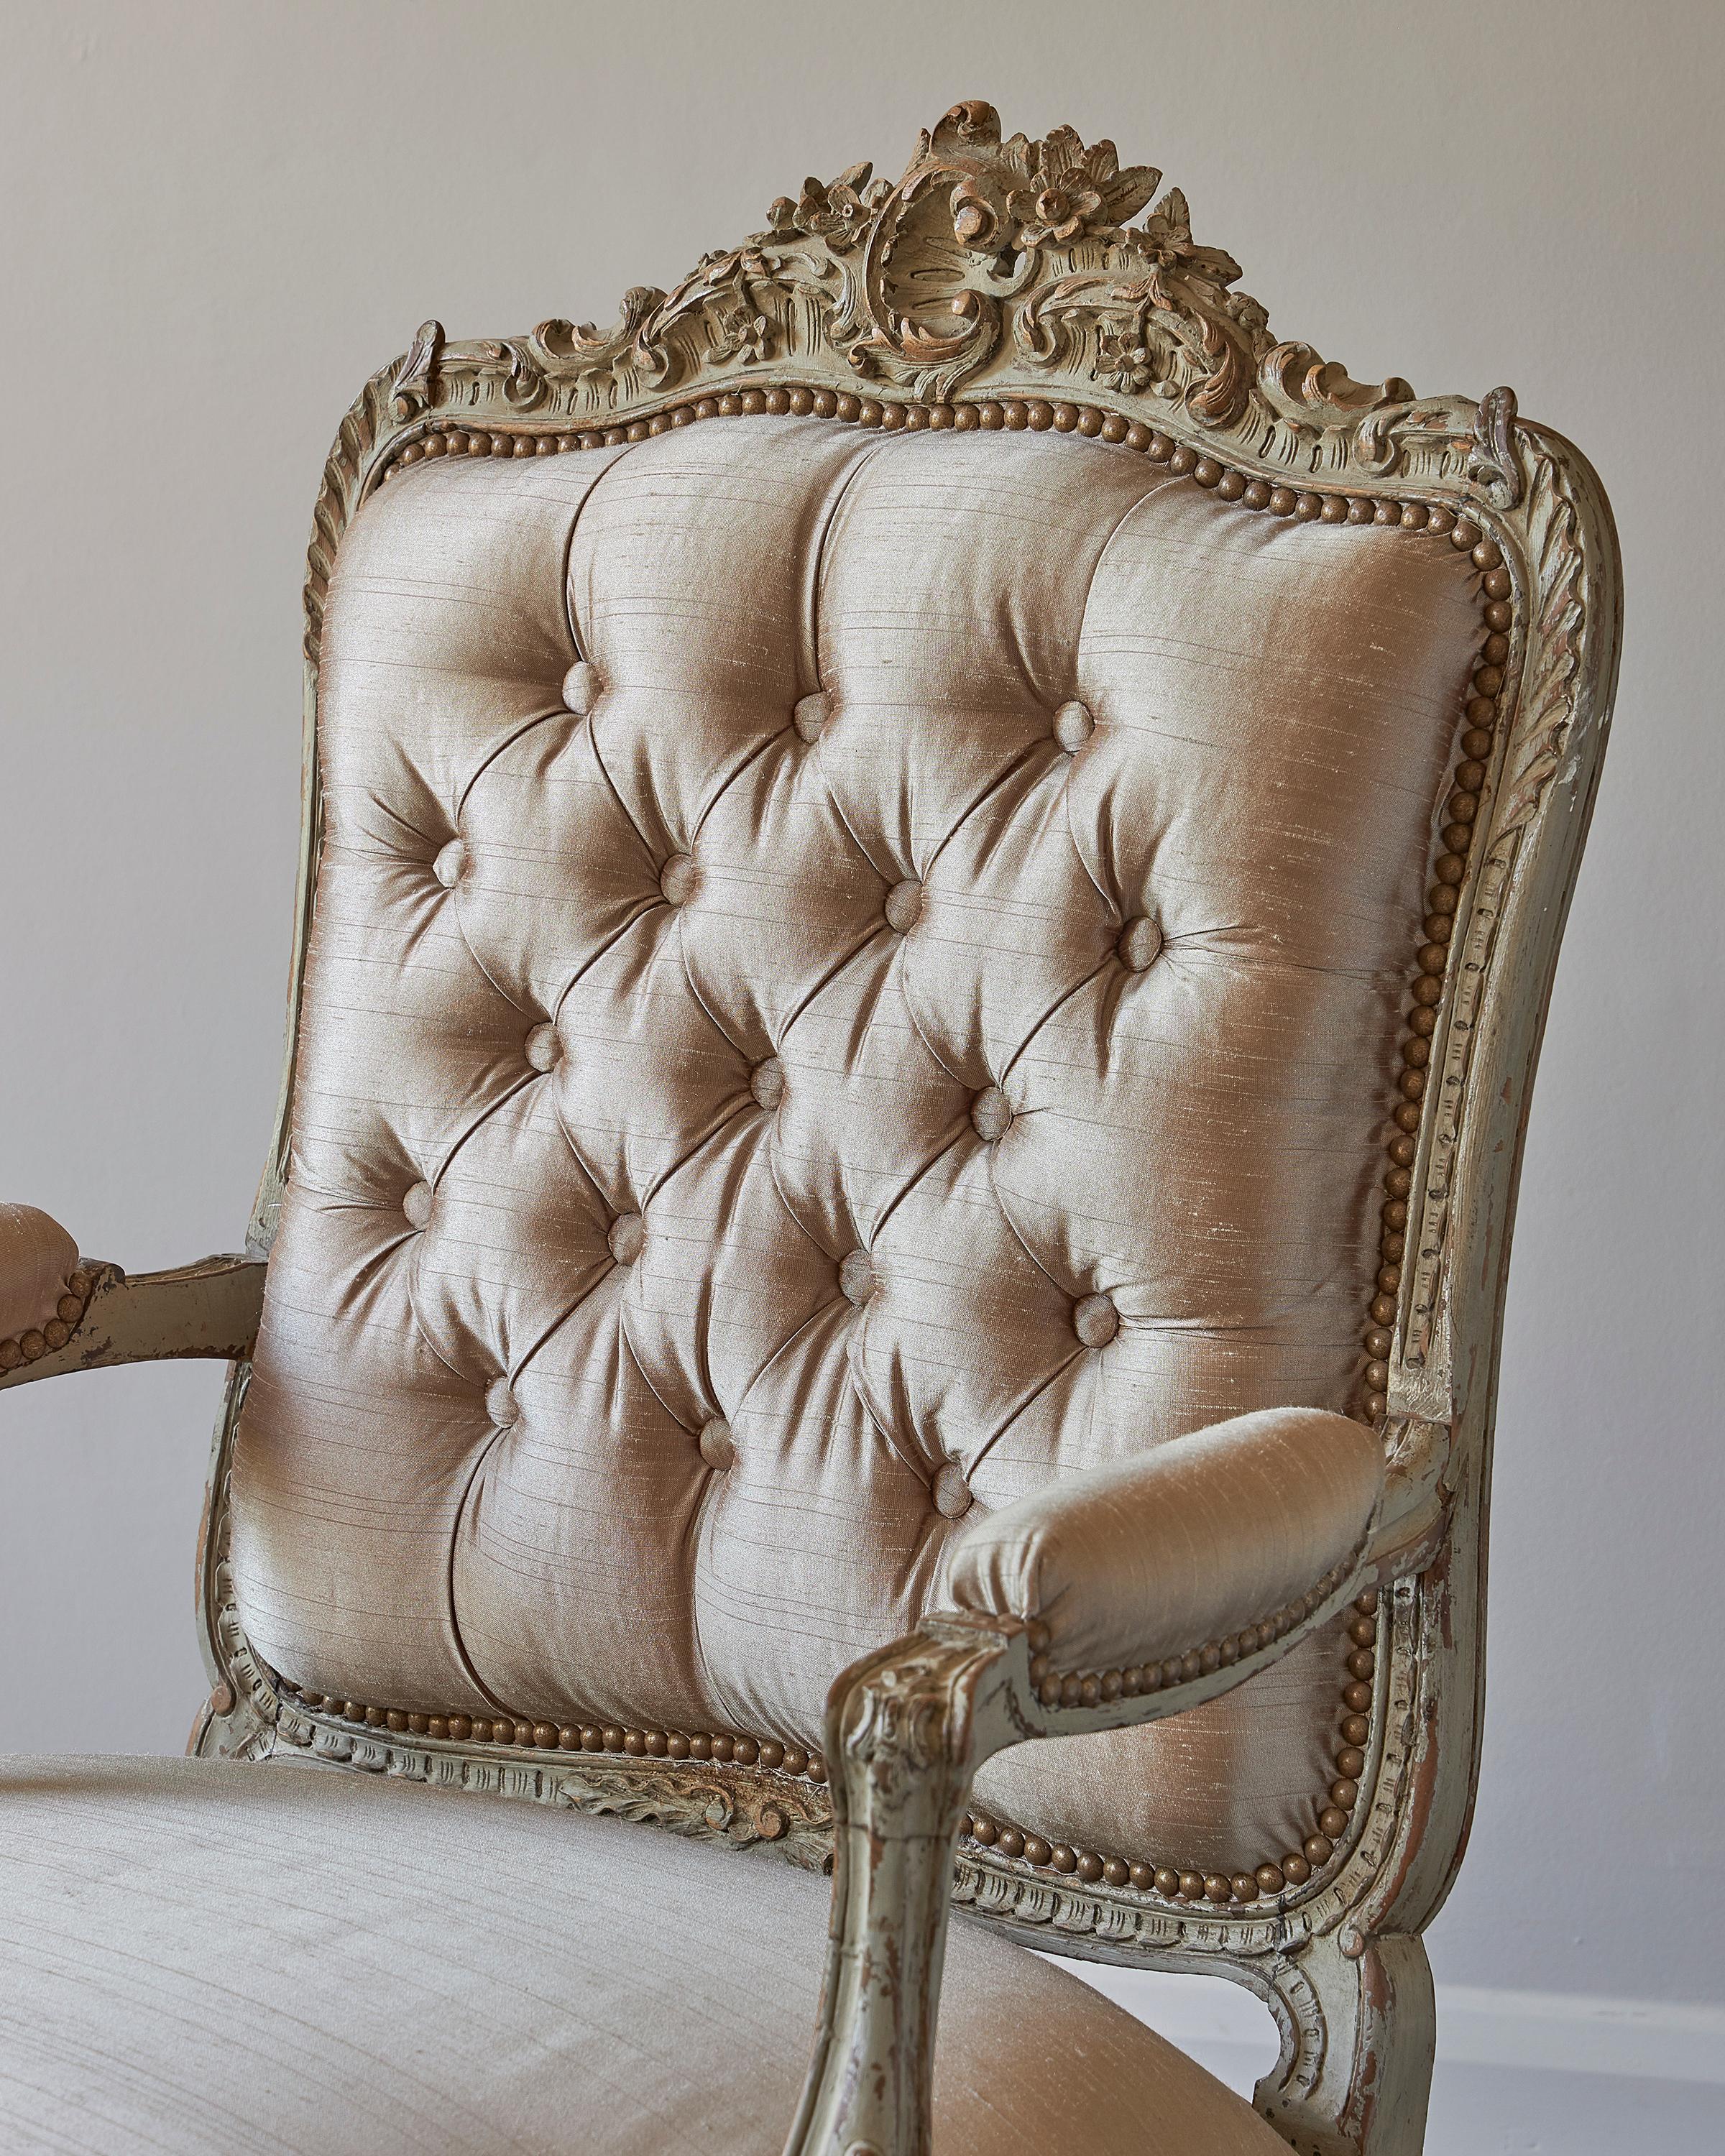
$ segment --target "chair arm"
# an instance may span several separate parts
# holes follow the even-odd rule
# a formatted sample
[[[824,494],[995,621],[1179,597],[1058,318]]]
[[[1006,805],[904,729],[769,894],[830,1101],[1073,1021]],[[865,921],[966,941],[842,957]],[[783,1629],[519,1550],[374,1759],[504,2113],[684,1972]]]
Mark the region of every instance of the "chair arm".
[[[1242,1415],[1160,1445],[1146,1454],[1074,1475],[993,1512],[975,1512],[948,1556],[948,1593],[957,1606],[982,1615],[1014,1616],[1044,1630],[1045,1669],[1034,1672],[1047,1693],[1047,1671],[1122,1674],[1160,1665],[1163,1681],[1196,1643],[1226,1641],[1285,1611],[1335,1566],[1357,1556],[1383,1494],[1385,1467],[1378,1439],[1359,1422],[1317,1409],[1287,1408]],[[1078,1704],[1077,1677],[1068,1676],[1068,1704]]]
[[[1362,1426],[1312,1410],[1278,1410],[1235,1419],[1120,1466],[1091,1471],[978,1521],[955,1547],[948,1577],[954,1596],[978,1606],[931,1616],[917,1632],[845,1671],[828,1698],[827,1758],[834,1806],[834,1886],[827,1967],[814,2059],[784,2156],[930,2156],[934,2041],[956,1840],[973,1774],[992,1753],[1024,1739],[1101,1732],[1182,1713],[1259,1673],[1340,1610],[1357,1589],[1376,1522],[1384,1476],[1378,1440]]]
[[[254,1343],[262,1301],[265,1261],[244,1255],[216,1255],[186,1267],[130,1278],[114,1264],[81,1260],[70,1236],[46,1214],[28,1206],[0,1205],[0,1388],[69,1372],[141,1360],[197,1358],[235,1360],[248,1358]]]

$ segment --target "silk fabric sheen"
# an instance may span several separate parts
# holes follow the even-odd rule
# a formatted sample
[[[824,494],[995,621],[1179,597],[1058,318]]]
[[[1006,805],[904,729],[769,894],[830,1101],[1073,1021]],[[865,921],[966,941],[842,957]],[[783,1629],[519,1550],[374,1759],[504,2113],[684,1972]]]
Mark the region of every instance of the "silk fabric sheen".
[[[768,1855],[715,1849],[612,1820],[305,1768],[188,1761],[41,1758],[0,1763],[8,1830],[0,1847],[0,2147],[78,2156],[779,2156],[812,2049],[826,1938],[829,1885]],[[1078,1979],[959,1917],[951,1926],[936,2051],[934,2143],[937,2156],[1286,2156],[1285,2145],[1240,2097]]]
[[[1351,1404],[1374,1266],[1381,1146],[1441,787],[1480,632],[1471,564],[1435,535],[1254,516],[1127,450],[1060,436],[874,435],[835,423],[759,417],[545,459],[423,462],[362,510],[341,547],[324,628],[321,756],[326,819],[305,981],[288,1184],[234,1471],[233,1571],[245,1629],[267,1661],[303,1686],[408,1710],[742,1732],[817,1747],[831,1678],[942,1598],[953,1502],[993,1508],[1243,1411]],[[1232,1697],[1158,1728],[1019,1748],[985,1770],[978,1799],[1076,1845],[1226,1871],[1300,1844],[1328,1774],[1344,1646],[1335,1626]]]

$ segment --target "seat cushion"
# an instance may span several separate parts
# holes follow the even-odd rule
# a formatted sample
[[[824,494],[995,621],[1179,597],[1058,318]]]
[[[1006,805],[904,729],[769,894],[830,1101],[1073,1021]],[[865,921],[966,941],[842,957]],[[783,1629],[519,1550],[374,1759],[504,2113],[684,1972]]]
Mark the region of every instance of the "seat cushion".
[[[141,1759],[37,1758],[0,1764],[0,2143],[6,2150],[265,2156],[485,2151],[591,2156],[778,2156],[810,2055],[825,1942],[829,1883],[764,1853],[727,1851],[612,1820],[296,1766]],[[937,2059],[935,2146],[940,2156],[1286,2156],[1283,2143],[1240,2099],[1089,1986],[969,1921],[954,1919],[947,1958]]]

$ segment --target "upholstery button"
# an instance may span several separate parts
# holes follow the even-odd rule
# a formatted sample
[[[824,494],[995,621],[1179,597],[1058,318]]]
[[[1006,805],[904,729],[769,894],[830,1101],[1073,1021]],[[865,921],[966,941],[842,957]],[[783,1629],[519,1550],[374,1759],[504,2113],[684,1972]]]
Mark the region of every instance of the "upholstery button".
[[[585,716],[590,713],[599,695],[602,685],[597,668],[591,662],[582,660],[572,665],[563,677],[562,693],[564,706],[576,716]]]
[[[695,865],[688,855],[679,853],[671,855],[665,863],[661,874],[660,886],[663,896],[671,905],[680,905],[687,900],[693,890],[696,878]]]
[[[825,692],[817,692],[799,699],[793,709],[793,725],[798,734],[804,742],[812,744],[818,737],[830,716],[830,701]]]
[[[736,1460],[736,1445],[727,1422],[721,1418],[713,1418],[705,1424],[699,1434],[697,1441],[701,1456],[708,1466],[720,1472],[728,1471]]]
[[[561,1059],[561,1048],[554,1024],[547,1022],[532,1029],[526,1036],[525,1045],[526,1058],[531,1067],[540,1072],[549,1072]]]
[[[1122,963],[1134,972],[1146,970],[1162,952],[1164,938],[1158,921],[1148,916],[1137,916],[1127,922],[1118,940],[1117,947]]]
[[[963,1517],[972,1507],[973,1498],[962,1469],[956,1461],[948,1460],[939,1470],[934,1480],[932,1491],[936,1508],[942,1517],[955,1520]]]
[[[619,1216],[613,1223],[608,1235],[608,1247],[619,1265],[630,1265],[639,1258],[644,1245],[644,1224],[639,1213],[629,1213]]]
[[[750,1078],[750,1090],[757,1105],[769,1112],[777,1109],[783,1097],[786,1082],[783,1065],[778,1056],[769,1056],[754,1067]]]
[[[520,1409],[506,1376],[499,1376],[488,1388],[485,1396],[485,1409],[491,1421],[500,1428],[511,1427],[520,1419]]]
[[[977,1093],[969,1114],[974,1128],[983,1140],[992,1143],[1002,1138],[1013,1121],[1013,1109],[1006,1094],[999,1086],[991,1086]]]
[[[1087,1347],[1100,1348],[1107,1345],[1118,1332],[1120,1321],[1117,1308],[1107,1294],[1096,1293],[1085,1296],[1076,1303],[1073,1314],[1074,1330],[1081,1342]]]
[[[841,1263],[839,1277],[842,1291],[853,1304],[860,1307],[870,1299],[878,1284],[871,1257],[868,1252],[860,1248],[850,1252]]]
[[[1086,705],[1076,699],[1062,704],[1055,712],[1054,735],[1060,746],[1069,753],[1075,753],[1085,745],[1095,730],[1095,720]]]
[[[916,879],[906,879],[894,886],[886,896],[884,909],[886,919],[891,927],[900,934],[907,934],[920,916],[923,903],[923,886]]]
[[[462,874],[467,864],[467,851],[463,840],[456,838],[445,845],[436,856],[433,864],[433,871],[438,881],[446,888],[453,888]]]
[[[422,1180],[411,1185],[404,1194],[402,1203],[403,1213],[411,1225],[417,1229],[424,1228],[429,1219],[432,1208],[433,1194],[429,1185]]]

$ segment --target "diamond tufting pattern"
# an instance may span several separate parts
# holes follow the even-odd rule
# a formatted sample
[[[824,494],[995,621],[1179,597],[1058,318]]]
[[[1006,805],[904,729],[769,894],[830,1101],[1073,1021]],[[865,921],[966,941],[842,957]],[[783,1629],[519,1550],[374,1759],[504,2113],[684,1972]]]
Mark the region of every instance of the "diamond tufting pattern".
[[[415,1710],[748,1732],[814,1748],[832,1676],[936,1601],[955,1523],[1064,1474],[1255,1407],[1352,1404],[1376,1258],[1375,1183],[1427,863],[1479,626],[1468,562],[1425,533],[1259,519],[1122,449],[1058,436],[865,435],[833,422],[758,417],[547,459],[426,463],[367,506],[345,540],[326,615],[321,752],[326,819],[297,1068],[291,1169],[234,1471],[234,1566],[243,1620],[260,1653],[300,1685]],[[1319,1638],[1254,1683],[1174,1724],[1004,1754],[981,1794],[1058,1839],[1233,1869],[1304,1830],[1295,1813],[1325,1773],[1340,1647]]]

